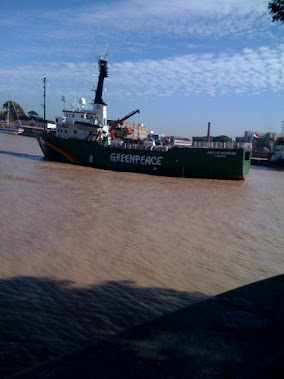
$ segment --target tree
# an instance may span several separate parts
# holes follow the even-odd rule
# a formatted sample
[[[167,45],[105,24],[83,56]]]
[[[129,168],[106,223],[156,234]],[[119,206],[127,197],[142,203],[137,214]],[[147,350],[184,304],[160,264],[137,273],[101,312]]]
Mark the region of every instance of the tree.
[[[211,136],[210,141],[213,142],[232,142],[232,138],[224,135],[220,135],[222,136],[216,136],[218,137]],[[206,142],[208,138],[207,136],[201,136],[199,137],[192,137],[193,141],[197,141],[201,142],[204,141]]]
[[[213,137],[212,141],[215,142],[232,142],[232,138],[224,135],[220,135],[222,136]]]
[[[198,136],[192,138],[193,141],[203,142],[201,141],[207,141],[207,136],[201,136],[197,137]]]
[[[284,22],[284,0],[273,0],[269,2],[268,6],[269,12],[272,16],[272,22],[277,21],[281,22],[282,25]]]
[[[15,101],[9,100],[10,101],[6,101],[3,105],[3,108],[5,119],[7,118],[8,108],[9,110],[9,117],[10,121],[14,122],[15,121],[20,117],[23,116],[25,116],[25,113],[22,107],[17,103]]]
[[[39,117],[38,113],[34,111],[30,111],[26,113],[28,114],[27,115],[30,117]]]
[[[257,150],[264,150],[265,148],[269,150],[273,150],[272,149],[274,142],[274,140],[270,138],[265,136],[266,137],[260,137],[254,140],[253,143],[253,148]]]

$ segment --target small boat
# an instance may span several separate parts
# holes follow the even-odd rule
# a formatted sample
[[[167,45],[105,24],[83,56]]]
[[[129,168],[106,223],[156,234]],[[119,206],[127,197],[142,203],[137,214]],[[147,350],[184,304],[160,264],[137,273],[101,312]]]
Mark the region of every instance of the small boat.
[[[14,101],[8,101],[7,108],[7,113],[6,122],[4,122],[0,123],[0,133],[17,134],[15,135],[21,134],[25,131],[24,130],[21,125],[21,123],[19,119],[17,111],[13,102]],[[10,107],[11,105],[14,109],[17,116],[18,121],[17,125],[16,123],[10,123]]]
[[[92,108],[88,109],[84,98],[79,99],[78,108],[64,109],[62,117],[57,117],[55,131],[49,132],[45,131],[36,137],[45,157],[51,160],[93,167],[94,168],[172,176],[212,178],[233,179],[244,179],[250,168],[252,152],[252,143],[210,142],[210,134],[207,142],[190,143],[188,139],[169,137],[162,138],[156,141],[151,133],[143,140],[136,138],[131,133],[131,129],[123,126],[123,121],[140,111],[136,110],[117,121],[107,120],[107,106],[102,97],[104,79],[108,76],[107,59],[100,57],[98,61],[99,69],[99,76],[94,100],[91,102]],[[61,101],[67,102],[64,95]]]
[[[24,129],[19,125],[0,125],[0,133],[5,133],[18,135],[23,133],[24,131]]]

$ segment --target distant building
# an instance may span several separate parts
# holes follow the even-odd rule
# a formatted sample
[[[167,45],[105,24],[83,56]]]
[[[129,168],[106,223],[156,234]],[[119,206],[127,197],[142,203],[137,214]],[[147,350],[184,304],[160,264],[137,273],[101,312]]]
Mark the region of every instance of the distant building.
[[[21,125],[26,126],[43,128],[44,126],[44,119],[40,117],[34,116],[30,117],[20,117],[20,119]],[[54,129],[55,129],[56,126],[54,121],[48,120],[46,120],[45,123],[47,128]]]
[[[192,146],[192,141],[188,138],[177,136],[171,136],[170,139],[171,143],[172,141],[173,146],[184,147],[188,147]]]
[[[122,126],[121,124],[116,125],[115,130],[115,135],[119,137],[125,137],[129,139],[135,139],[135,140],[139,138],[143,140],[147,138],[149,132],[147,128],[143,125],[145,124],[137,123],[139,124],[128,122],[123,122]],[[108,120],[108,124],[109,124],[111,128],[117,122],[113,120]]]
[[[236,142],[251,142],[251,141],[253,138],[254,133],[256,133],[256,131],[245,131],[243,137],[236,137]],[[257,132],[259,137],[265,138],[264,137],[273,139],[274,141],[281,136],[281,134],[273,132],[265,132],[261,133]]]
[[[272,132],[268,132],[270,133],[266,133],[265,136],[268,138],[270,138],[274,140],[275,142],[276,140],[276,139],[280,137],[280,134],[278,133]]]
[[[137,139],[138,138],[142,139],[142,140],[147,138],[148,134],[148,128],[145,127],[144,124],[140,123],[137,124],[133,123],[132,125],[133,135],[133,139]]]

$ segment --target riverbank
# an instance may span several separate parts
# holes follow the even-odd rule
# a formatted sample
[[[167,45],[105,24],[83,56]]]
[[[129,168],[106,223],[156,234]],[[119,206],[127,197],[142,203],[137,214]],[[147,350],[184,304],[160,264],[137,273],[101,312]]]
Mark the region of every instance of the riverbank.
[[[212,378],[228,377],[255,378],[278,377],[284,367],[283,327],[284,311],[284,275],[280,275],[235,289],[199,302],[119,334],[94,343],[74,353],[62,357],[13,376],[13,378],[113,378],[124,377],[147,378],[152,377],[159,378],[163,377]]]

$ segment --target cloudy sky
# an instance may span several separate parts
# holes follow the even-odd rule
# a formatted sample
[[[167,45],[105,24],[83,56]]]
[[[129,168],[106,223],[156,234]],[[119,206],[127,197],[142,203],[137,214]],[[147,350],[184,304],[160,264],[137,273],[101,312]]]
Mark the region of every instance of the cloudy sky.
[[[0,106],[8,99],[18,102],[26,112],[33,110],[43,116],[43,97],[42,78],[45,73],[48,82],[47,95],[47,115],[50,120],[60,114],[63,107],[61,96],[66,95],[68,105],[80,97],[93,98],[93,94],[90,90],[92,82],[97,83],[97,56],[107,54],[109,67],[109,78],[106,82],[103,98],[108,105],[108,118],[117,119],[138,108],[141,113],[131,118],[132,122],[141,122],[156,132],[187,136],[206,135],[208,121],[211,122],[212,135],[242,136],[245,130],[264,132],[281,131],[281,123],[284,119],[284,27],[279,23],[273,23],[267,8],[269,0],[82,0],[42,0],[16,1],[10,0],[1,5],[0,21],[1,43],[0,78]]]

